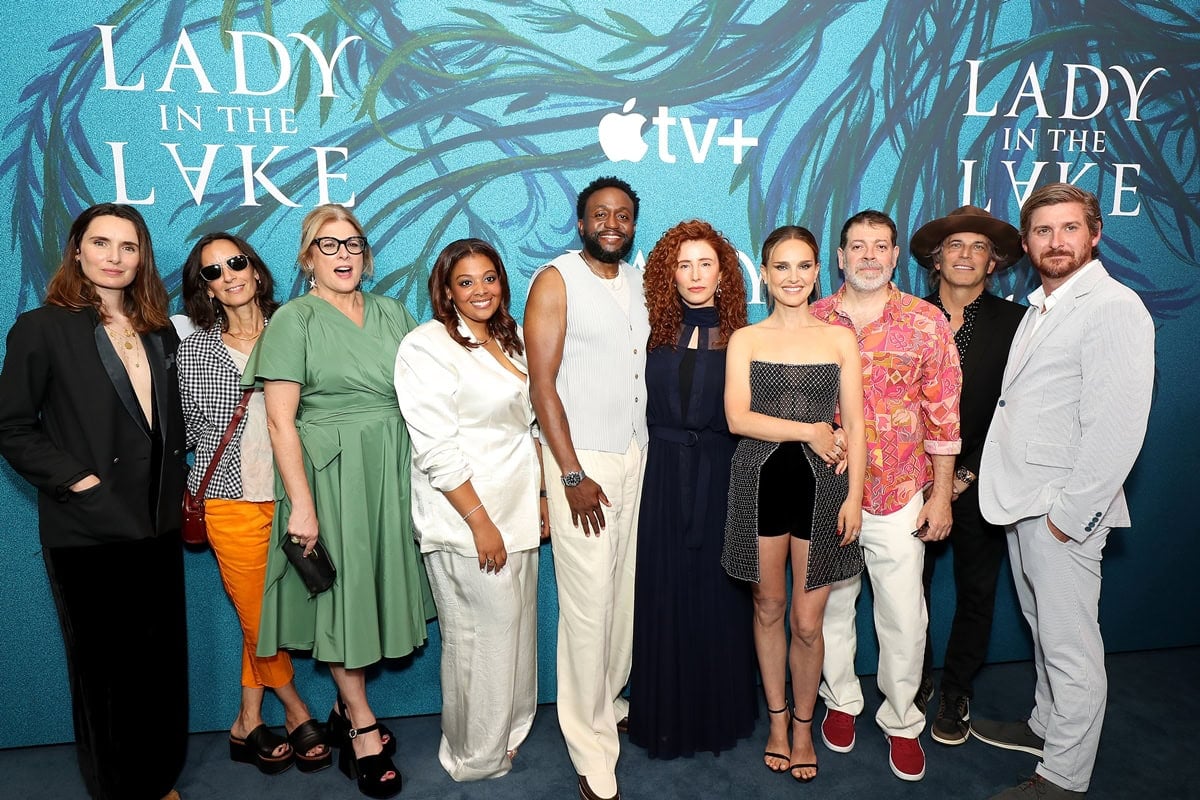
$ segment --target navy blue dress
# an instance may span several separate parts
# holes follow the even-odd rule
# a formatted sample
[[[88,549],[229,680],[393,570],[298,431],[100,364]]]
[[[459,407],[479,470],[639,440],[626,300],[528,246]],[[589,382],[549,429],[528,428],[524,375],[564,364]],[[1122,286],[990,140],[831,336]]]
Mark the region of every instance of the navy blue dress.
[[[728,429],[724,413],[725,350],[709,348],[718,336],[716,309],[686,309],[678,347],[659,347],[648,354],[646,370],[650,443],[639,519],[633,649],[630,688],[630,739],[657,759],[728,750],[753,732],[757,713],[757,696],[751,598],[747,585],[729,577],[720,564],[731,463],[736,441]],[[698,348],[685,347],[698,328]]]

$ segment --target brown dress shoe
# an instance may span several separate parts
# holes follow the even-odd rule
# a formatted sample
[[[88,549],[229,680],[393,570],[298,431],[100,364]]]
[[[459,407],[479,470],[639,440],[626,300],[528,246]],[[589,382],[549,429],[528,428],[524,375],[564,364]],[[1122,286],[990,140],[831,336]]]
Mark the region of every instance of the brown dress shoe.
[[[617,793],[610,798],[603,798],[596,794],[591,788],[585,776],[579,775],[578,780],[579,792],[580,800],[620,800],[621,796],[618,788]]]

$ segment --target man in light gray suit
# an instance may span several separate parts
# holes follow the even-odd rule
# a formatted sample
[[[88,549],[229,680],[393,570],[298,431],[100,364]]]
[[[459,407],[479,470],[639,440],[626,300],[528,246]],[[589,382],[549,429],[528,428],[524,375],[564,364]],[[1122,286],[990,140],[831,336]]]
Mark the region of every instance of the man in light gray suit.
[[[1014,337],[995,413],[987,435],[980,470],[980,509],[987,520],[1006,527],[1009,552],[1019,603],[1032,632],[1037,682],[1033,712],[1027,722],[972,721],[972,734],[986,743],[1042,756],[1032,778],[991,798],[1083,798],[1088,788],[1104,716],[1107,686],[1098,617],[1102,553],[1110,528],[1129,526],[1130,519],[1122,487],[1143,443],[1154,375],[1154,331],[1151,317],[1136,294],[1110,277],[1094,254],[1101,235],[1101,215],[1096,196],[1061,182],[1036,189],[1021,208],[1022,245],[1041,277],[1042,286],[1027,297],[1031,305]]]

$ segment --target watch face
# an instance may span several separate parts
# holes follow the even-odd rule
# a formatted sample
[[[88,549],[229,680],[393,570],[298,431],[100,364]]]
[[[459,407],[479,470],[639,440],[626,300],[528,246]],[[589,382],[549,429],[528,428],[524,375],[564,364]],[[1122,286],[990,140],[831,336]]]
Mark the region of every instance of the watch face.
[[[581,470],[564,474],[561,478],[563,485],[569,487],[574,487],[580,484],[584,478],[584,474]]]

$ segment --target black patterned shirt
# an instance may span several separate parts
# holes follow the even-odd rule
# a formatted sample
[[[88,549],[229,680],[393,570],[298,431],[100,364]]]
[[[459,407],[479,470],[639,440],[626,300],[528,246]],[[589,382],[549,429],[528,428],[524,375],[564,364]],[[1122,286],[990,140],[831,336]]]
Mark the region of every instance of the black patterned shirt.
[[[963,309],[963,322],[959,329],[954,333],[954,341],[959,353],[960,366],[965,370],[967,359],[967,353],[972,339],[974,323],[981,306],[982,293]],[[932,302],[945,316],[948,322],[952,316],[944,307],[939,294],[933,294]]]

